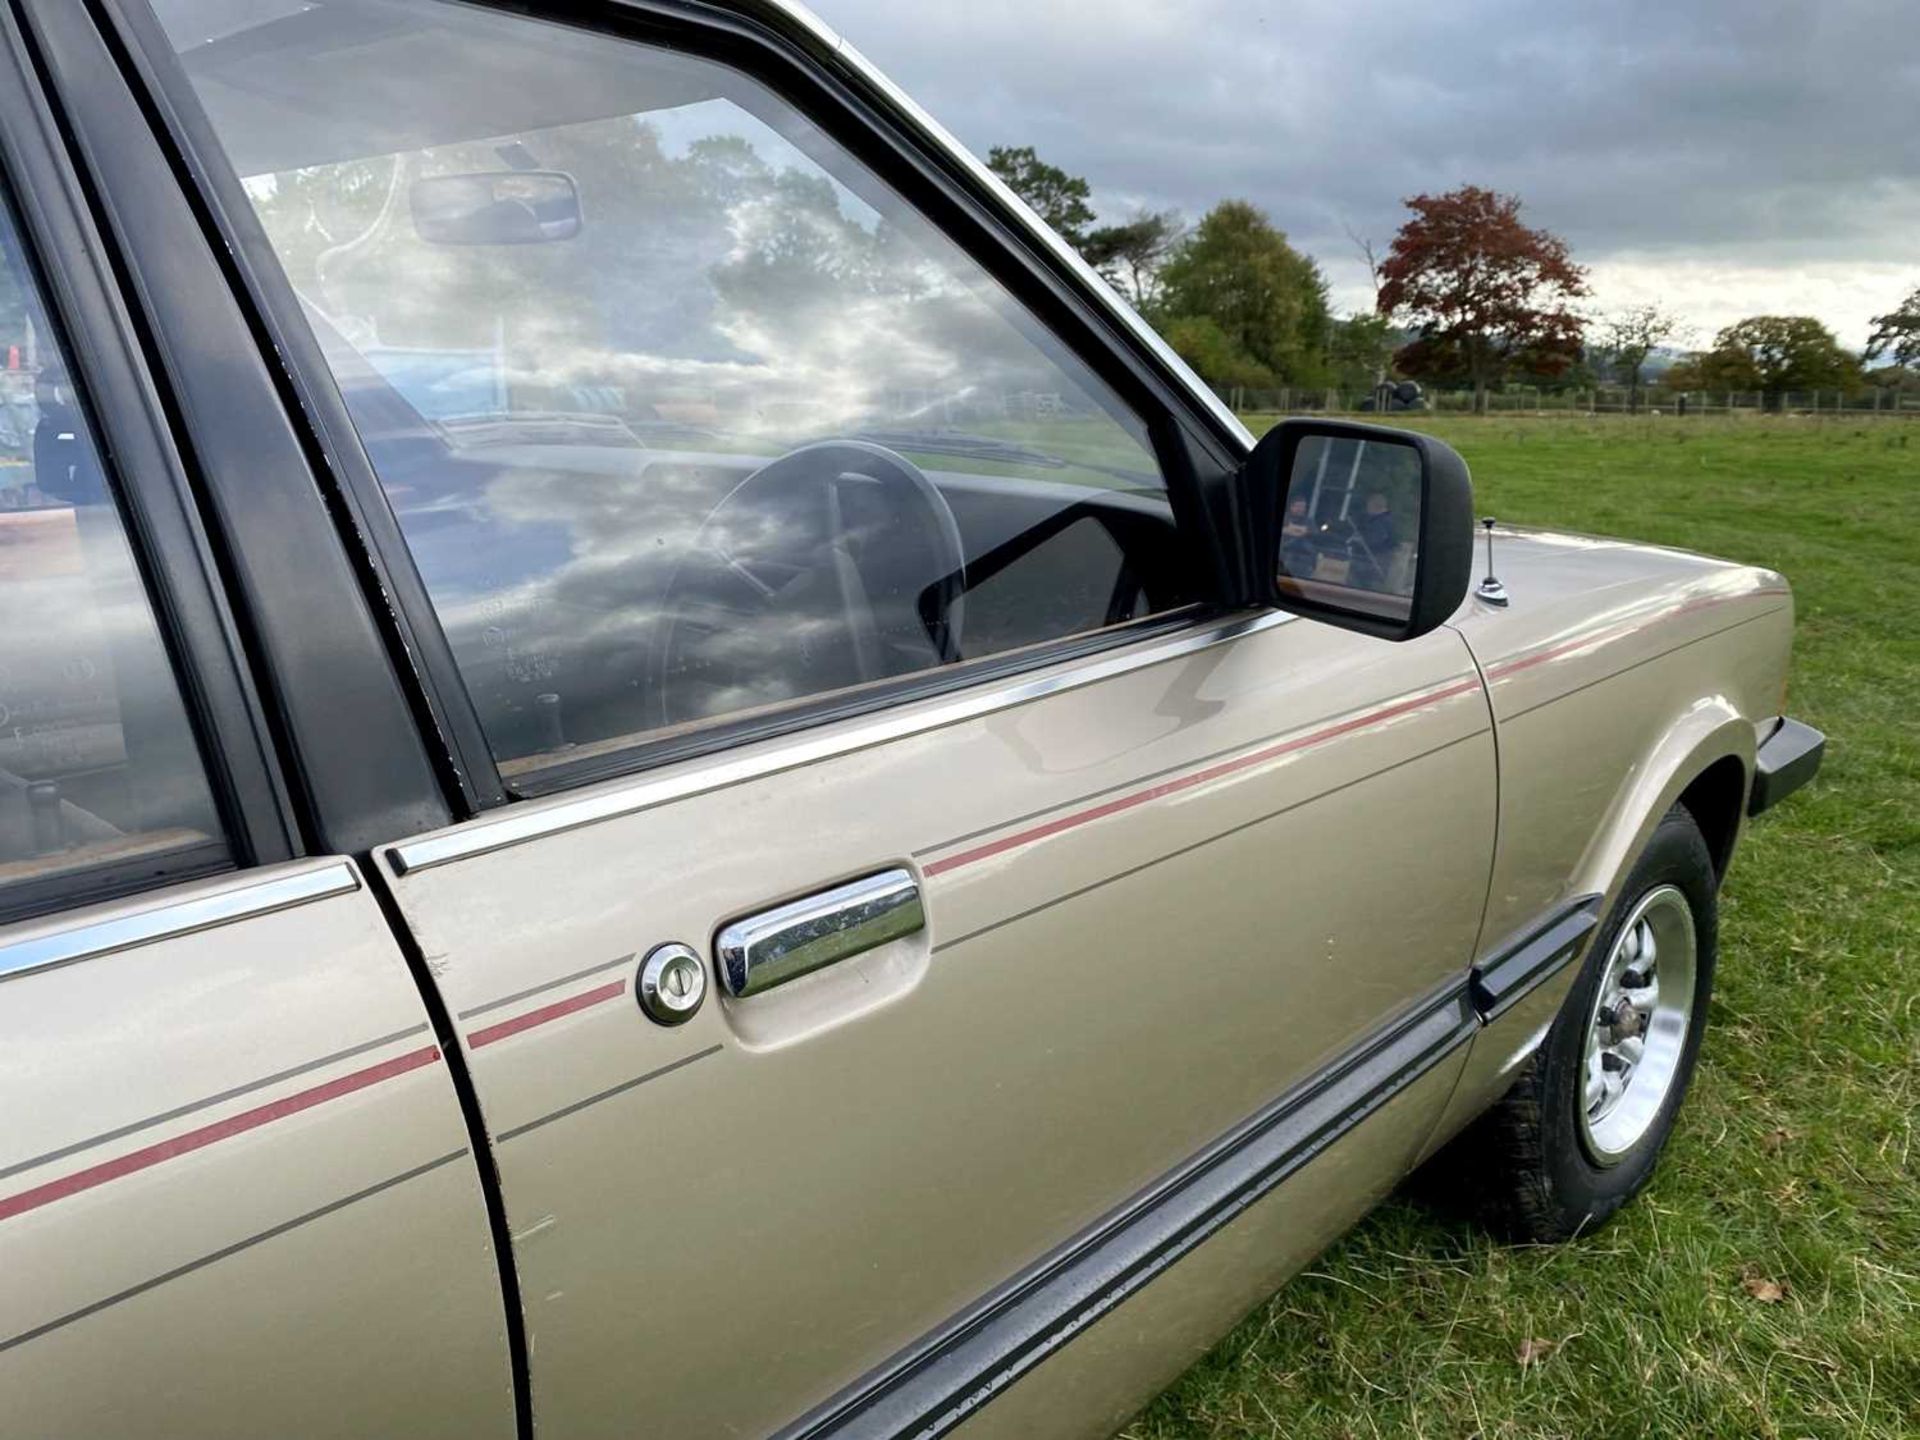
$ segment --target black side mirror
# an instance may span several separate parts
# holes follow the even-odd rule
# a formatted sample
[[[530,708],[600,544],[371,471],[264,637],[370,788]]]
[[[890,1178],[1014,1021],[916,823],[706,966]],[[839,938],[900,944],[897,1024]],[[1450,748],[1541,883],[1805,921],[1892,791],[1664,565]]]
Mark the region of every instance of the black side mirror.
[[[1419,433],[1347,422],[1298,419],[1284,421],[1259,441],[1242,471],[1242,493],[1252,551],[1250,567],[1256,601],[1381,638],[1403,641],[1427,633],[1449,618],[1464,601],[1471,578],[1473,530],[1472,486],[1466,464],[1450,446]]]
[[[446,245],[496,245],[542,243],[572,239],[583,225],[580,199],[574,179],[561,171],[517,170],[426,177],[411,184],[409,198],[415,232],[425,242]]]

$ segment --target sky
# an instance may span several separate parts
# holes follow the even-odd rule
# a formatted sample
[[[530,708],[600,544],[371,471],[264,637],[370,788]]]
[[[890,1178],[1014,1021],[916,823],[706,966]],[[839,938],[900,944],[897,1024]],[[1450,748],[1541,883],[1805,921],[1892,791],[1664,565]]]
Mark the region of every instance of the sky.
[[[1603,0],[1394,4],[1370,0],[958,0],[811,0],[819,14],[979,155],[995,144],[1033,145],[1043,158],[1090,180],[1102,219],[1175,206],[1192,219],[1222,197],[1250,198],[1324,269],[1338,310],[1371,308],[1371,289],[1354,235],[1384,251],[1404,216],[1403,198],[1472,183],[1520,195],[1526,221],[1564,236],[1590,273],[1595,313],[1655,301],[1682,317],[1685,345],[1706,346],[1720,327],[1754,313],[1814,314],[1855,349],[1866,341],[1871,321],[1920,285],[1920,0]]]

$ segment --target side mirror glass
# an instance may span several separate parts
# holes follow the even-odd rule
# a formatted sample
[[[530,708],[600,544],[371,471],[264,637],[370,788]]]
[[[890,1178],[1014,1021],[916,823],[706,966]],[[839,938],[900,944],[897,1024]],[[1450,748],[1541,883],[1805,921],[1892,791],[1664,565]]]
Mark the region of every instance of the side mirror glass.
[[[583,223],[576,181],[564,172],[529,170],[426,177],[413,183],[408,194],[415,233],[425,242],[448,245],[507,245],[563,241],[577,236]]]
[[[1464,599],[1471,573],[1472,491],[1465,464],[1451,448],[1424,435],[1359,424],[1304,420],[1284,422],[1259,443],[1244,473],[1256,596],[1266,603],[1388,639],[1407,639],[1427,632],[1451,616]]]

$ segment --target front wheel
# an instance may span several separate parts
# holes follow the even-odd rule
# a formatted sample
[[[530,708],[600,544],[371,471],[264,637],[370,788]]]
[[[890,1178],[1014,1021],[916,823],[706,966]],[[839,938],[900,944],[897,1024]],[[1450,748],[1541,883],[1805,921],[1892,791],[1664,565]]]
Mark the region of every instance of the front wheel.
[[[1673,1126],[1697,1061],[1708,1008],[1716,949],[1716,875],[1708,848],[1691,814],[1677,805],[1664,816],[1589,949],[1582,971],[1544,1041],[1509,1092],[1456,1142],[1474,1163],[1456,1172],[1476,1176],[1476,1207],[1494,1228],[1514,1238],[1541,1242],[1564,1240],[1599,1226],[1647,1183]]]

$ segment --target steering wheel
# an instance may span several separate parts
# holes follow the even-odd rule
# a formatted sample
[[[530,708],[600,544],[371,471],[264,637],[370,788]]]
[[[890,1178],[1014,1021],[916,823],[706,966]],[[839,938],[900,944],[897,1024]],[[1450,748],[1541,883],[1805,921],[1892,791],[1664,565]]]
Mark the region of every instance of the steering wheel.
[[[650,688],[664,726],[869,682],[959,660],[966,564],[960,533],[948,501],[919,468],[893,450],[869,442],[835,440],[806,445],[775,459],[740,482],[705,516],[665,588]]]

